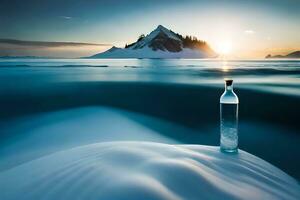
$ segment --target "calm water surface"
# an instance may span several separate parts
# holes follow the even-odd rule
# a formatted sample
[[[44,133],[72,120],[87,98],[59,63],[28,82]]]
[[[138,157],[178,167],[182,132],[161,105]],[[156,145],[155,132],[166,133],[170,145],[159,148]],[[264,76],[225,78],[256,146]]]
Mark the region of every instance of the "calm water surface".
[[[222,84],[224,78],[233,78],[239,87],[249,87],[247,88],[292,95],[300,95],[299,89],[300,81],[300,60],[236,60],[232,61],[212,60],[204,60],[172,59],[168,60],[158,59],[2,59],[0,62],[0,77],[5,87],[0,89],[12,89],[10,82],[16,82],[16,88],[19,81],[22,83],[22,87],[38,82],[74,82],[97,81],[114,81],[119,82],[124,81],[162,83],[193,84]],[[26,80],[25,86],[23,84]]]
[[[226,61],[220,60],[150,59],[8,59],[1,59],[0,64],[0,171],[57,151],[82,145],[97,142],[125,140],[152,141],[170,143],[187,143],[196,144],[219,145],[219,99],[223,91],[224,78],[234,78],[234,88],[240,100],[239,114],[240,118],[239,133],[239,147],[266,160],[279,167],[296,178],[300,179],[300,166],[299,151],[297,147],[300,143],[300,127],[298,120],[300,109],[300,60],[240,60]]]

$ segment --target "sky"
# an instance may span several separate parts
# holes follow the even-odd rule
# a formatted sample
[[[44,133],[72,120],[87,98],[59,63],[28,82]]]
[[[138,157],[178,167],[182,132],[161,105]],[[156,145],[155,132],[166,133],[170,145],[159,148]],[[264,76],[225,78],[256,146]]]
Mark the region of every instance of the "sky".
[[[68,57],[75,57],[88,56],[109,49],[112,45],[122,47],[127,43],[135,42],[140,34],[148,34],[160,24],[182,35],[192,35],[206,41],[217,51],[223,52],[234,58],[262,58],[268,54],[286,54],[292,51],[300,50],[300,0],[142,0],[88,0],[28,0],[24,1],[18,0],[0,0],[0,56],[7,55],[22,56],[26,55],[35,56]]]

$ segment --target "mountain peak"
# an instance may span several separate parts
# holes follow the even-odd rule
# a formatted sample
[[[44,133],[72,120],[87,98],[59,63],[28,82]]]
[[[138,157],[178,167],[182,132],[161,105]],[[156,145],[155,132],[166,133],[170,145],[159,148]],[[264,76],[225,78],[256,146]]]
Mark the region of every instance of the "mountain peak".
[[[165,27],[161,25],[158,25],[156,29],[157,30],[168,30],[168,31],[170,30]]]
[[[180,41],[180,38],[172,31],[161,25],[158,25],[157,28],[148,35],[146,36],[150,38],[148,39],[152,39],[154,38],[161,33],[165,34],[167,37],[171,39]]]
[[[124,49],[114,47],[107,51],[103,53],[97,54],[91,57],[130,57],[153,58],[182,57],[196,58],[211,57],[215,57],[216,55],[214,52],[205,42],[191,37],[184,37],[161,25],[158,25],[155,29],[145,36],[143,33],[136,42],[126,45]]]

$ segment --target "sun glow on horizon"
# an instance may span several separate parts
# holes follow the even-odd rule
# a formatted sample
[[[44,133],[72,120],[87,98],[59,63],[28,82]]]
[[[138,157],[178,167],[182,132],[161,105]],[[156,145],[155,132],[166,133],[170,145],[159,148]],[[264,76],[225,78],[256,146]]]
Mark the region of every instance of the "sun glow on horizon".
[[[217,54],[218,53],[222,55],[227,55],[231,53],[232,51],[232,42],[228,40],[226,41],[220,41],[216,47]]]

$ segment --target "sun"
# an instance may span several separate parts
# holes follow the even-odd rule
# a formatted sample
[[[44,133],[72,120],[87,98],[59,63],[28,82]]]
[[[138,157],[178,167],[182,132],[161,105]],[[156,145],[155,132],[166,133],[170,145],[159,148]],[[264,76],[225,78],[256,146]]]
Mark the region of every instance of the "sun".
[[[217,48],[217,52],[222,55],[227,55],[231,53],[232,49],[232,45],[231,41],[222,41],[218,43]]]

